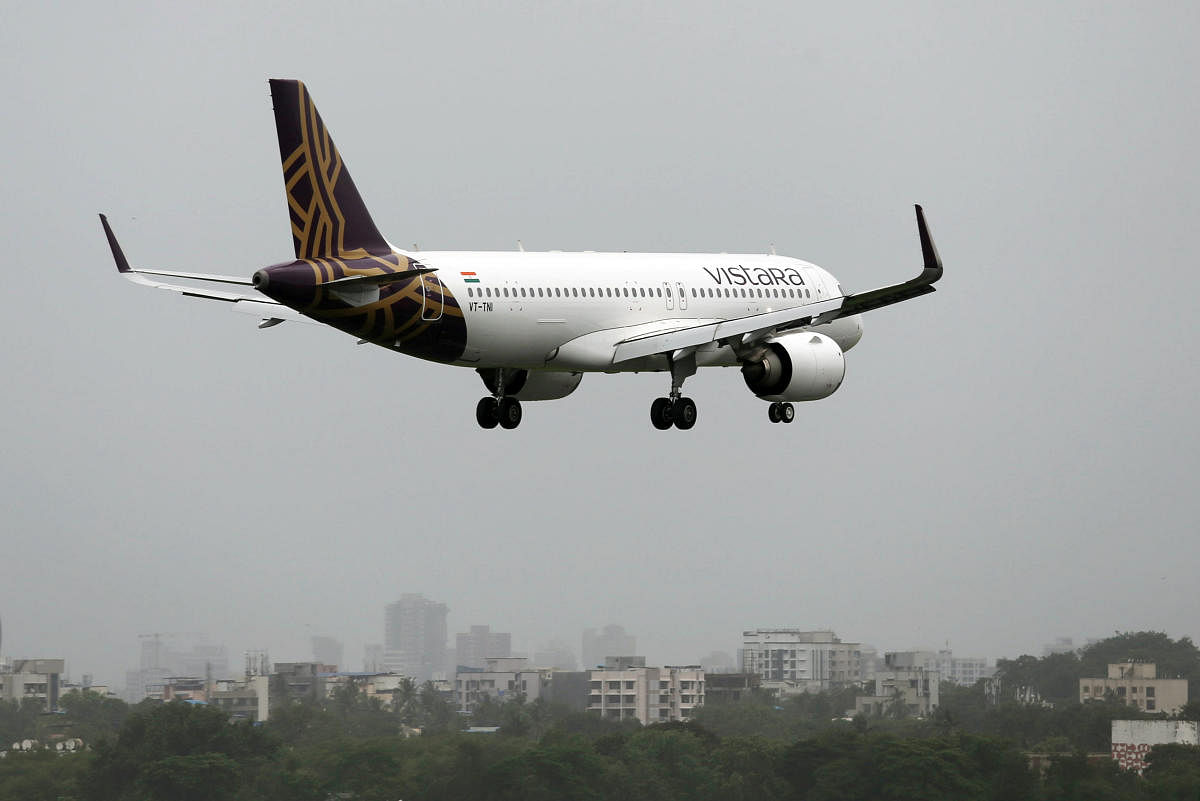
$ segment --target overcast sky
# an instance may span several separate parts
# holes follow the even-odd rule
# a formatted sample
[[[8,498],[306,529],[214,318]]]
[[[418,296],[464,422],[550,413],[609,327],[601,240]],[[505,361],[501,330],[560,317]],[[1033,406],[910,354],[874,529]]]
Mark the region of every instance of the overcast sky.
[[[651,663],[692,663],[711,650],[735,651],[744,627],[822,627],[885,650],[951,645],[960,655],[1014,656],[1054,639],[1145,629],[1200,636],[1196,397],[1200,104],[1196,4],[1010,4],[991,12],[960,4],[660,4],[230,3],[7,4],[0,27],[2,206],[7,284],[0,354],[0,613],[7,656],[66,656],[72,672],[122,684],[143,632],[203,632],[228,646],[235,668],[246,648],[268,648],[274,660],[309,659],[312,633],[344,639],[348,666],[359,667],[363,643],[382,641],[383,605],[413,591],[449,604],[451,633],[488,623],[528,650],[556,636],[578,650],[583,627],[622,623]],[[260,332],[253,317],[118,280],[95,213],[105,210],[135,265],[240,274],[292,257],[267,78],[305,80],[382,231],[395,243],[440,249],[561,249],[766,252],[814,260],[855,291],[910,278],[921,264],[911,203],[922,202],[947,270],[936,294],[868,314],[842,388],[828,400],[798,405],[794,426],[772,426],[736,370],[707,369],[686,384],[701,413],[692,432],[653,430],[647,407],[669,384],[665,375],[589,376],[569,399],[528,405],[518,431],[480,431],[472,414],[483,387],[475,373],[394,355],[326,328],[290,323]]]

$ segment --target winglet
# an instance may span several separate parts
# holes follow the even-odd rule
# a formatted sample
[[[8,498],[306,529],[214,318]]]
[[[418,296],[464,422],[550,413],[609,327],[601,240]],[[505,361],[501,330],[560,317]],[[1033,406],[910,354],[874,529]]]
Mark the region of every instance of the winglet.
[[[924,268],[930,284],[941,277],[943,270],[942,263],[928,230],[922,207],[918,203],[915,207],[923,256]]]
[[[118,270],[120,273],[128,273],[132,271],[128,262],[107,220],[106,216],[102,212],[99,216],[103,227]]]

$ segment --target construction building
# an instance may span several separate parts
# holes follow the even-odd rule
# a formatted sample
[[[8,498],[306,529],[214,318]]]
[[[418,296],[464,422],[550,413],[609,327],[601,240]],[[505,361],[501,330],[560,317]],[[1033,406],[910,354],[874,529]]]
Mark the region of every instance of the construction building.
[[[446,667],[447,620],[448,608],[444,603],[433,602],[421,594],[405,593],[399,600],[385,607],[384,661],[387,671],[412,677],[420,683],[444,674]]]

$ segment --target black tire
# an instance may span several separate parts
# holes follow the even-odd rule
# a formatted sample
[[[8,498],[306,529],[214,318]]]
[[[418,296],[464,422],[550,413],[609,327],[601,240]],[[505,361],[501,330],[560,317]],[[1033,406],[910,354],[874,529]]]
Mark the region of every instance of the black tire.
[[[515,429],[520,423],[522,419],[522,411],[520,402],[516,399],[511,397],[505,397],[500,400],[498,408],[499,423],[502,428],[507,429]]]
[[[780,414],[781,422],[788,424],[792,423],[795,418],[795,410],[793,404],[789,402],[780,403]]]
[[[768,412],[768,416],[771,423],[778,423],[782,420],[781,404],[777,402],[773,402],[769,405]]]
[[[493,429],[498,425],[497,403],[495,399],[491,397],[483,397],[478,403],[476,409],[476,418],[479,425],[485,429]]]
[[[673,424],[680,430],[687,430],[692,428],[695,424],[697,419],[698,413],[696,405],[690,398],[683,397],[678,399],[673,406],[672,411]]]
[[[670,399],[663,397],[653,400],[650,415],[652,423],[656,429],[661,430],[669,429],[672,425],[672,405]]]

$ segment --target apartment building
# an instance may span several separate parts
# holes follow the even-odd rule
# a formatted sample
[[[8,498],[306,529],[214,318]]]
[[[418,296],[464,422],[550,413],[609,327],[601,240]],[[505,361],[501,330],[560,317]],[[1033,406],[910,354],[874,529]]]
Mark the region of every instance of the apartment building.
[[[810,631],[791,628],[760,629],[743,631],[742,672],[759,674],[763,688],[785,695],[803,692],[818,692],[837,688],[863,680],[861,643],[844,642],[831,630]]]
[[[1095,700],[1103,700],[1110,694],[1119,700],[1146,712],[1162,712],[1175,715],[1188,701],[1188,681],[1181,678],[1170,679],[1157,677],[1156,663],[1134,662],[1108,664],[1108,675],[1103,678],[1080,678],[1080,703]]]
[[[603,669],[590,670],[588,712],[610,720],[625,720],[636,719],[645,725],[657,722],[687,720],[705,701],[705,671],[698,666],[646,667],[644,657],[625,656],[621,657],[606,657]]]

